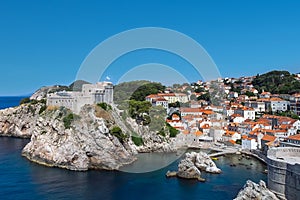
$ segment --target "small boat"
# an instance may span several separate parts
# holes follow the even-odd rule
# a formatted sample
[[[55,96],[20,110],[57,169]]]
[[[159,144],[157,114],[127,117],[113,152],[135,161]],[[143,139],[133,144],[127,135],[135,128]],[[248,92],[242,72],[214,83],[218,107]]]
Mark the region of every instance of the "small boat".
[[[214,160],[218,160],[218,158],[217,157],[213,157],[210,159]]]

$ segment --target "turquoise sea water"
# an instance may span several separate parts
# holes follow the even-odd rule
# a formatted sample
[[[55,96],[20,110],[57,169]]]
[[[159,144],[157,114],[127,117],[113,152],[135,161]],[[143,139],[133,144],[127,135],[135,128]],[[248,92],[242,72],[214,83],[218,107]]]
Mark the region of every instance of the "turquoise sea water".
[[[75,172],[62,169],[44,167],[31,162],[21,156],[21,150],[30,140],[16,138],[0,137],[0,199],[106,199],[192,199],[216,199],[233,199],[248,179],[258,182],[261,179],[266,181],[266,174],[262,173],[266,166],[258,160],[254,159],[238,161],[238,155],[221,157],[216,162],[217,166],[224,171],[220,174],[207,174],[203,173],[203,177],[207,180],[203,183],[192,180],[186,180],[174,178],[165,178],[166,171],[171,170],[176,170],[178,162],[177,161],[162,169],[153,172],[145,173],[130,173],[115,171],[99,171]],[[146,158],[148,163],[153,158],[156,163],[160,156],[162,160],[167,155],[154,154],[139,155]],[[230,163],[236,163],[236,167],[231,167]],[[0,102],[4,102],[2,96]],[[19,101],[15,100],[17,106]],[[12,104],[6,103],[12,107]],[[139,165],[139,163],[133,165]]]

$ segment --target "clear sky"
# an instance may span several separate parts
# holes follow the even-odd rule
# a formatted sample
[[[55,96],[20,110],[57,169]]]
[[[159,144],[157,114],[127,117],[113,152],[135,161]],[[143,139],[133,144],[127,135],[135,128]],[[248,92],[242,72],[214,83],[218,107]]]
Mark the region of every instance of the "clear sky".
[[[230,0],[218,1],[210,0],[180,1],[176,0],[122,1],[76,1],[72,0],[30,1],[10,1],[0,1],[0,67],[1,71],[0,86],[0,96],[7,95],[19,95],[31,93],[41,86],[57,84],[69,84],[75,80],[77,72],[81,64],[90,51],[102,41],[115,34],[130,29],[142,27],[162,27],[172,29],[183,33],[194,39],[203,46],[213,59],[223,77],[237,77],[245,75],[253,75],[273,70],[287,70],[293,73],[300,73],[300,1],[294,1]],[[129,55],[118,63],[129,68],[146,63],[159,63],[170,66],[180,63],[180,59],[161,53],[153,52],[152,57],[145,52],[141,53],[137,52],[136,57]],[[112,70],[108,75],[116,78],[111,81],[118,82],[117,71]],[[181,68],[189,68],[182,62]],[[193,76],[192,70],[189,76]],[[169,80],[170,84],[175,80]],[[190,70],[185,70],[188,74]]]

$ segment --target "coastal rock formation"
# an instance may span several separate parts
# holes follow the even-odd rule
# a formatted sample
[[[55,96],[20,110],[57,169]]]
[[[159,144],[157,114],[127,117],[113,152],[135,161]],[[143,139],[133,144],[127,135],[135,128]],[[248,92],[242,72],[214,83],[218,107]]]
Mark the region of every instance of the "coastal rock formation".
[[[32,161],[48,166],[66,168],[72,170],[104,169],[113,170],[132,162],[136,159],[134,155],[140,152],[170,152],[175,151],[171,144],[171,138],[161,136],[149,131],[149,127],[140,126],[135,123],[128,123],[120,117],[119,113],[114,109],[106,111],[96,105],[85,106],[78,115],[68,122],[63,121],[71,114],[74,116],[71,111],[63,107],[46,106],[44,96],[50,91],[63,89],[63,87],[46,87],[39,90],[31,97],[32,100],[17,107],[0,110],[0,136],[9,136],[25,138],[31,138],[31,141],[27,144],[23,150],[22,155]],[[137,132],[143,139],[143,145],[137,146],[134,144],[130,136],[134,129],[137,128]],[[110,134],[109,131],[113,126],[119,126],[124,134],[120,137]],[[65,123],[69,123],[67,128]]]
[[[177,176],[181,178],[193,179],[197,179],[201,178],[201,174],[200,170],[196,167],[194,160],[191,159],[187,157],[185,159],[181,160],[178,166],[178,169]]]
[[[204,171],[210,173],[221,173],[221,171],[215,164],[207,154],[202,152],[197,153],[195,152],[185,153],[185,158],[181,160],[179,164],[178,165],[178,171],[176,175],[181,178],[192,179],[197,179],[200,181],[204,181],[204,180],[201,176],[201,171]],[[168,171],[166,175],[167,177],[174,176],[174,172],[172,172]]]
[[[65,109],[61,109],[50,111],[36,119],[35,126],[32,132],[31,141],[23,148],[22,155],[30,160],[41,164],[53,167],[59,167],[74,170],[102,169],[113,170],[117,169],[121,166],[133,162],[135,159],[131,149],[126,149],[122,143],[126,143],[126,141],[121,141],[115,136],[109,134],[109,128],[107,128],[115,123],[108,113],[102,110],[102,116],[106,115],[105,119],[101,118],[95,116],[95,109],[91,106],[85,106],[81,111],[79,116],[73,116],[70,127],[66,127],[66,120],[63,119],[68,116]]]
[[[38,117],[41,110],[45,108],[45,104],[41,103],[38,103],[34,104],[23,104],[19,106],[0,110],[0,135],[3,136],[10,136],[24,138],[30,138],[35,126],[35,122]]]
[[[185,158],[186,159],[181,160],[178,166],[178,174],[182,174],[181,173],[185,174],[186,171],[189,171],[189,168],[192,172],[194,171],[193,167],[195,167],[200,170],[203,171],[211,173],[221,173],[221,171],[206,153],[202,152],[197,153],[195,152],[189,152],[191,153],[186,153]]]
[[[244,186],[242,190],[241,189],[237,196],[234,200],[255,200],[259,199],[264,200],[278,200],[278,199],[275,194],[268,189],[265,182],[261,180],[258,185],[250,180],[248,180]]]

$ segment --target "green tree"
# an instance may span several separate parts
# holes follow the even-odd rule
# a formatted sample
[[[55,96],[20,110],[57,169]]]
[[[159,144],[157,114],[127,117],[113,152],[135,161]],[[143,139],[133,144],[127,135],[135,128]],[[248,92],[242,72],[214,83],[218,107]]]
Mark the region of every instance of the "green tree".
[[[246,90],[245,95],[247,95],[249,97],[256,96],[253,92],[247,91]]]
[[[144,101],[146,96],[150,95],[151,94],[156,94],[165,90],[165,85],[164,87],[161,83],[157,83],[153,82],[154,83],[148,83],[141,86],[133,92],[133,93],[130,98],[132,100],[140,101]]]
[[[145,113],[145,114],[149,114],[149,110],[151,106],[151,103],[147,101],[142,101],[130,100],[128,101],[129,107],[129,113],[132,118],[137,118],[135,117],[140,116]]]
[[[210,95],[207,91],[207,93],[203,94],[196,99],[201,100],[209,101],[210,99]]]
[[[295,93],[300,92],[300,81],[296,80],[294,76],[287,71],[272,71],[267,73],[257,76],[253,79],[252,83],[256,89],[260,92],[263,90],[268,91],[272,93],[287,94],[291,94]]]

